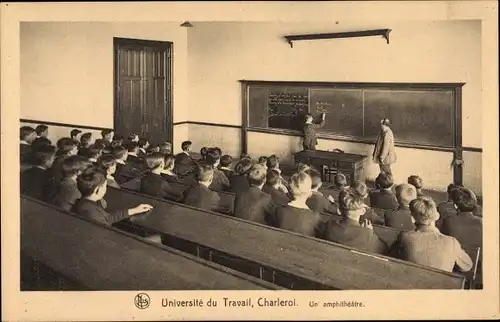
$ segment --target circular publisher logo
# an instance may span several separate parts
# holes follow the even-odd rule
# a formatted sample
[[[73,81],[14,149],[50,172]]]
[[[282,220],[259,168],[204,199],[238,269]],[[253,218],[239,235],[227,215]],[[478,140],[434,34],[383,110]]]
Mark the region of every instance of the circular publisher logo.
[[[134,299],[135,306],[140,309],[145,309],[148,307],[149,307],[151,301],[149,296],[145,293],[140,293],[136,295]]]

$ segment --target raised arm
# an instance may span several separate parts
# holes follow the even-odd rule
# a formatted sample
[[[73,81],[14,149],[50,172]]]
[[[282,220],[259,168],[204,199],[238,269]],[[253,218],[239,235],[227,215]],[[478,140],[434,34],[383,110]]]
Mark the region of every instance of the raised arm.
[[[320,123],[315,124],[315,128],[320,128],[324,126],[326,118],[326,114],[324,113],[321,114],[321,119]]]

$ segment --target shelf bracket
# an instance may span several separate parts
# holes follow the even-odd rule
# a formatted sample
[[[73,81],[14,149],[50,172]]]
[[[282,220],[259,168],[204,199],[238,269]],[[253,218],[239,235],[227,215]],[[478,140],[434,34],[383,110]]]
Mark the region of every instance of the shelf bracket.
[[[293,41],[310,40],[337,39],[338,38],[353,38],[357,37],[378,36],[382,36],[386,41],[389,45],[389,35],[392,29],[377,29],[375,30],[371,30],[348,32],[331,33],[313,34],[292,35],[284,36],[291,48],[293,48]]]

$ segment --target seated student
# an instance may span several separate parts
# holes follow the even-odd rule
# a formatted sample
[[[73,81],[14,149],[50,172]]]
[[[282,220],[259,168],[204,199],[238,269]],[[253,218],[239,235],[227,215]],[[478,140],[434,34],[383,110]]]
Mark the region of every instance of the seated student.
[[[212,166],[214,169],[213,180],[209,188],[216,191],[225,191],[229,190],[230,182],[222,171],[217,168],[220,162],[220,156],[217,150],[213,149],[210,149],[207,154],[206,158],[205,163]]]
[[[296,170],[296,172],[305,172],[307,170],[311,169],[311,166],[308,164],[302,163],[298,163]]]
[[[97,144],[93,144],[88,147],[88,148],[80,150],[78,154],[82,156],[87,158],[89,162],[93,163],[91,164],[96,164],[99,157],[101,157],[103,150],[102,151],[102,146]]]
[[[220,197],[217,192],[210,190],[209,187],[211,185],[213,178],[214,170],[212,166],[204,164],[197,166],[196,177],[197,183],[188,188],[184,193],[183,199],[183,203],[187,205],[206,210],[211,211],[217,211],[219,207]]]
[[[135,133],[131,133],[128,137],[127,139],[127,143],[134,142],[138,143],[139,141],[139,136],[136,134]]]
[[[321,234],[324,239],[362,250],[374,253],[383,254],[387,253],[387,245],[374,233],[372,223],[368,220],[360,224],[360,218],[366,211],[366,207],[361,196],[353,188],[349,188],[341,193],[339,197],[339,206],[343,219],[337,222],[334,218],[327,222],[324,229],[324,233]]]
[[[321,174],[314,169],[309,169],[304,172],[309,175],[311,179],[312,184],[311,189],[311,193],[310,197],[306,201],[307,206],[313,211],[319,213],[323,213],[338,214],[338,207],[334,204],[335,201],[332,196],[325,197],[318,189],[322,187]]]
[[[382,171],[377,177],[375,181],[375,186],[378,190],[370,192],[370,205],[375,208],[384,209],[396,209],[399,205],[395,196],[392,191],[393,184],[393,180],[392,175],[388,174]]]
[[[184,141],[181,145],[182,152],[178,153],[175,157],[175,165],[174,172],[175,172],[180,175],[185,175],[190,172],[192,172],[195,167],[195,164],[190,155],[190,151],[192,143],[191,141]]]
[[[245,159],[250,159],[251,161],[251,156],[247,153],[243,152],[240,154],[240,160]]]
[[[97,164],[97,168],[101,170],[106,174],[107,184],[108,187],[121,188],[119,184],[118,184],[113,175],[115,174],[117,167],[117,162],[115,158],[111,155],[104,155],[99,158]]]
[[[119,147],[117,146],[122,146],[124,142],[124,138],[123,135],[122,135],[115,133],[111,142],[112,148]]]
[[[453,216],[457,214],[457,209],[452,199],[451,195],[451,191],[456,188],[461,187],[461,185],[457,185],[453,183],[448,185],[447,190],[447,201],[442,202],[438,205],[437,209],[440,216],[438,220],[437,220],[435,224],[437,228],[441,230],[441,227],[444,220],[445,219],[449,216]]]
[[[112,129],[105,129],[101,131],[102,139],[103,140],[106,142],[106,147],[109,147],[113,139],[114,135],[114,130]]]
[[[181,201],[182,197],[180,193],[170,186],[168,182],[161,177],[161,172],[164,168],[164,155],[158,152],[155,152],[146,156],[146,163],[150,171],[141,179],[141,187],[140,191],[142,193],[157,197],[162,197],[171,200],[177,201]]]
[[[26,126],[24,126],[20,128],[20,162],[22,163],[29,164],[31,161],[31,155],[32,149],[31,144],[36,138],[36,131],[32,127]]]
[[[286,205],[291,201],[288,195],[283,192],[279,188],[281,184],[281,177],[276,170],[267,171],[266,183],[263,185],[262,191],[270,195],[273,201],[276,205],[280,205],[282,206]]]
[[[180,182],[180,180],[177,174],[173,172],[173,170],[175,166],[175,156],[171,154],[168,154],[164,156],[164,168],[161,173],[161,175],[166,181],[173,182]]]
[[[206,158],[209,148],[207,147],[202,147],[200,150],[200,154],[201,158],[200,161],[204,161]]]
[[[231,156],[229,155],[223,155],[220,159],[219,170],[223,172],[226,177],[229,180],[232,174],[233,174],[233,169],[232,171],[231,167],[233,160]]]
[[[55,155],[55,159],[50,169],[47,170],[47,185],[50,187],[54,187],[62,178],[62,165],[65,159],[78,153],[78,142],[75,141],[69,138],[62,138],[57,141],[57,147],[58,149]]]
[[[367,219],[373,224],[384,225],[384,219],[380,217],[377,213],[366,204],[366,199],[368,196],[368,188],[366,184],[360,180],[356,180],[352,186],[352,189],[364,200],[364,206],[366,210],[364,214],[360,218],[360,223],[364,223]],[[339,197],[347,191],[350,187],[344,185],[344,190],[339,192]]]
[[[474,215],[473,212],[477,204],[475,197],[470,190],[462,187],[459,187],[452,190],[451,193],[452,199],[458,211],[457,215],[449,216],[443,220],[441,231],[444,234],[456,238],[463,247],[465,245],[470,246],[482,246],[482,219]]]
[[[451,272],[456,264],[461,271],[465,272],[470,270],[473,265],[471,259],[462,248],[459,242],[456,238],[444,235],[435,226],[435,222],[439,216],[434,201],[428,197],[420,197],[410,202],[410,209],[416,222],[416,229],[412,231],[401,232],[393,246],[391,252],[395,257],[423,265]]]
[[[95,139],[94,145],[99,146],[103,154],[109,154],[110,152],[110,144],[107,140],[103,139],[97,139],[96,141]]]
[[[172,154],[172,144],[169,142],[163,142],[159,147],[159,152],[163,153],[164,154]]]
[[[77,137],[82,133],[82,131],[77,129],[72,129],[74,130],[71,130],[70,134],[70,138],[76,141],[80,141],[81,138]]]
[[[38,125],[35,129],[36,135],[37,133],[37,138],[47,138],[48,136],[48,126],[44,125]]]
[[[138,214],[152,210],[153,207],[147,204],[141,204],[136,207],[128,209],[120,210],[113,212],[109,212],[104,209],[100,201],[104,198],[107,188],[107,181],[105,176],[101,171],[93,169],[88,169],[78,177],[77,182],[78,189],[82,196],[75,204],[71,211],[81,216],[110,226],[114,223]]]
[[[258,160],[258,164],[262,166],[267,170],[268,169],[267,164],[267,159],[269,159],[265,156],[260,156]]]
[[[92,139],[92,134],[91,132],[87,132],[83,134],[82,134],[80,138],[80,149],[85,148],[86,148],[90,147]]]
[[[249,188],[249,184],[247,176],[248,172],[252,169],[252,162],[249,158],[244,158],[237,162],[234,173],[230,178],[230,191],[234,193],[239,193],[244,191]]]
[[[246,190],[236,193],[234,216],[240,218],[264,224],[266,224],[269,216],[273,216],[275,207],[274,203],[272,200],[271,196],[261,190],[266,181],[266,169],[259,165],[253,165],[247,176],[249,186]]]
[[[139,144],[136,142],[131,141],[127,143],[127,153],[128,155],[127,160],[131,165],[131,166],[135,168],[140,169],[144,167],[144,158],[140,157],[139,156],[139,150],[140,152]]]
[[[348,188],[349,188],[347,181],[347,179],[344,174],[340,173],[339,173],[334,176],[333,184],[330,188],[334,189],[332,193],[335,200],[338,200],[339,195],[340,191],[344,190]]]
[[[32,164],[31,168],[21,173],[20,184],[20,188],[21,194],[29,196],[38,199],[42,199],[46,182],[46,170],[50,168],[55,158],[56,147],[51,145],[42,145],[33,150]]]
[[[408,177],[407,182],[409,184],[415,187],[416,188],[417,196],[417,197],[421,197],[425,195],[422,192],[423,185],[423,181],[422,178],[417,175],[412,175]]]
[[[309,208],[306,203],[312,192],[311,189],[312,181],[309,175],[304,172],[299,172],[292,175],[290,179],[290,187],[293,200],[285,205],[276,207],[276,211],[271,217],[269,221],[271,225],[287,230],[309,236],[317,236],[317,229],[320,223],[320,217],[319,213]]]
[[[415,221],[411,214],[410,210],[409,205],[411,201],[417,198],[417,191],[413,185],[409,184],[401,184],[396,187],[396,197],[400,206],[394,210],[386,210],[384,217],[386,226],[400,229],[405,230],[411,230],[415,229],[414,221]]]
[[[111,151],[111,155],[115,158],[116,162],[116,171],[115,176],[116,182],[121,185],[132,179],[131,177],[139,176],[141,171],[134,169],[135,168],[128,163],[128,149],[122,146],[120,146],[115,148]]]
[[[267,168],[268,172],[271,169],[276,170],[280,175],[281,176],[281,170],[279,166],[279,159],[276,155],[272,155],[267,158]],[[289,193],[289,188],[290,188],[287,181],[281,177],[281,183],[280,189],[285,193]]]
[[[49,192],[47,201],[59,207],[69,211],[75,203],[81,196],[81,195],[77,187],[77,176],[90,166],[90,163],[81,156],[73,155],[63,160],[62,167],[62,177],[61,181],[57,182],[54,187],[53,192]]]
[[[52,145],[52,143],[48,138],[44,137],[39,137],[35,139],[31,144],[32,151],[36,150],[37,148],[41,146]]]

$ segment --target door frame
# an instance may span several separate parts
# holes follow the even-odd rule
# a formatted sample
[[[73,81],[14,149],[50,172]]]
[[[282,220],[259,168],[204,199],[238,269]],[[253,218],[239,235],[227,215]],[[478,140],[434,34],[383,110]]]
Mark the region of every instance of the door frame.
[[[169,75],[165,75],[164,89],[164,93],[170,93],[170,105],[165,104],[166,122],[171,126],[167,128],[167,123],[165,125],[168,135],[171,139],[172,146],[174,143],[174,126],[173,119],[174,101],[173,82],[174,68],[173,55],[174,51],[173,42],[169,41],[165,41],[149,40],[129,38],[113,37],[113,129],[115,129],[117,123],[116,120],[116,113],[119,101],[118,94],[119,66],[118,53],[120,46],[135,46],[139,47],[144,46],[153,46],[151,47],[160,46],[170,46],[170,58],[165,64],[170,64]],[[170,91],[168,91],[168,87],[167,80],[170,79]],[[128,136],[130,133],[127,134],[123,133],[124,136]]]

